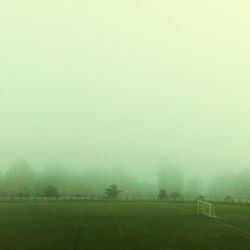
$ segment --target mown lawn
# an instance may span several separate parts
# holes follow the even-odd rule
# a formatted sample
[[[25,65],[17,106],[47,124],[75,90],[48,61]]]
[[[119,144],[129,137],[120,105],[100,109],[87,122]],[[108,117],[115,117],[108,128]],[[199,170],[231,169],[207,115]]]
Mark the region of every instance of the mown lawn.
[[[250,206],[215,204],[218,220],[196,215],[196,204],[192,203],[136,202],[25,202],[0,202],[0,250],[27,250],[31,249],[38,250],[93,250],[97,249],[110,250],[141,250],[192,249],[250,249],[250,235],[246,231],[250,232]]]

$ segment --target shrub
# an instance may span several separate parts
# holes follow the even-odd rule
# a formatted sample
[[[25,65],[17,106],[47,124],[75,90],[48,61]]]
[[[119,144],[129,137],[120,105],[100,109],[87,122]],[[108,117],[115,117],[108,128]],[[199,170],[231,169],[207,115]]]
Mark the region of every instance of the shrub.
[[[197,200],[204,201],[205,199],[203,195],[199,195],[197,198]]]
[[[59,196],[59,192],[57,188],[53,186],[49,185],[45,188],[44,193],[44,195],[47,197],[55,197]]]
[[[175,191],[170,194],[170,198],[175,201],[183,199],[182,198],[182,197],[180,193],[176,191]]]
[[[229,195],[228,195],[224,198],[224,202],[229,203],[233,203],[233,198]]]
[[[121,192],[120,189],[119,191],[117,185],[113,184],[111,185],[107,188],[105,190],[106,197],[109,199],[114,199],[118,197]]]
[[[158,197],[160,200],[167,200],[168,199],[168,195],[165,189],[161,189],[159,192]]]

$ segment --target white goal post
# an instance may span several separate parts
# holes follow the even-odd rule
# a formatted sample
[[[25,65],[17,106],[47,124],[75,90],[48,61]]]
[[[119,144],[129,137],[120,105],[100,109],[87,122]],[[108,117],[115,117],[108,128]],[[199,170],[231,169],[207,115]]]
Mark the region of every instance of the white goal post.
[[[213,204],[212,203],[199,200],[197,202],[197,213],[200,214],[213,218],[217,218],[216,214],[215,213],[215,209]]]

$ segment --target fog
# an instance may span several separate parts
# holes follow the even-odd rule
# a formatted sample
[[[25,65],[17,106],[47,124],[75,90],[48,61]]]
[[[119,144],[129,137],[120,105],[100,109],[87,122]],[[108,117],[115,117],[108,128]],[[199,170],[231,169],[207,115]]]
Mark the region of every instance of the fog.
[[[124,2],[111,0],[105,1],[90,0],[80,1],[43,1],[39,3],[30,0],[18,1],[4,1],[1,6],[0,15],[0,164],[2,175],[5,176],[17,157],[22,157],[34,171],[41,172],[59,164],[66,171],[81,173],[107,171],[113,173],[119,169],[121,175],[139,182],[143,186],[149,185],[154,191],[159,185],[159,175],[165,168],[180,174],[185,182],[197,185],[201,182],[216,189],[216,185],[210,183],[221,175],[240,176],[250,168],[250,101],[250,55],[250,35],[248,31],[250,24],[250,4],[247,0],[233,1],[212,0],[208,2],[194,0],[166,1],[161,0],[151,1],[128,0]],[[105,182],[101,188],[111,182],[122,182],[113,177]]]

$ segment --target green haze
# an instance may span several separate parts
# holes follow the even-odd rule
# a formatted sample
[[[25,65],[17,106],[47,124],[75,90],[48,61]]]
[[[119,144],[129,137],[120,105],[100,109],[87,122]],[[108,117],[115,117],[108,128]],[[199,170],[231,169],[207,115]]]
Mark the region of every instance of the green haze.
[[[11,0],[2,2],[0,10],[0,168],[4,174],[18,156],[24,157],[35,169],[42,169],[48,162],[55,161],[63,162],[65,168],[88,171],[100,168],[124,168],[129,175],[150,182],[156,182],[160,161],[168,161],[179,167],[185,175],[195,178],[211,176],[222,171],[233,172],[242,171],[250,166],[250,84],[250,31],[250,5],[248,0],[174,1],[141,1],[137,0],[117,1],[112,0],[52,1]]]

